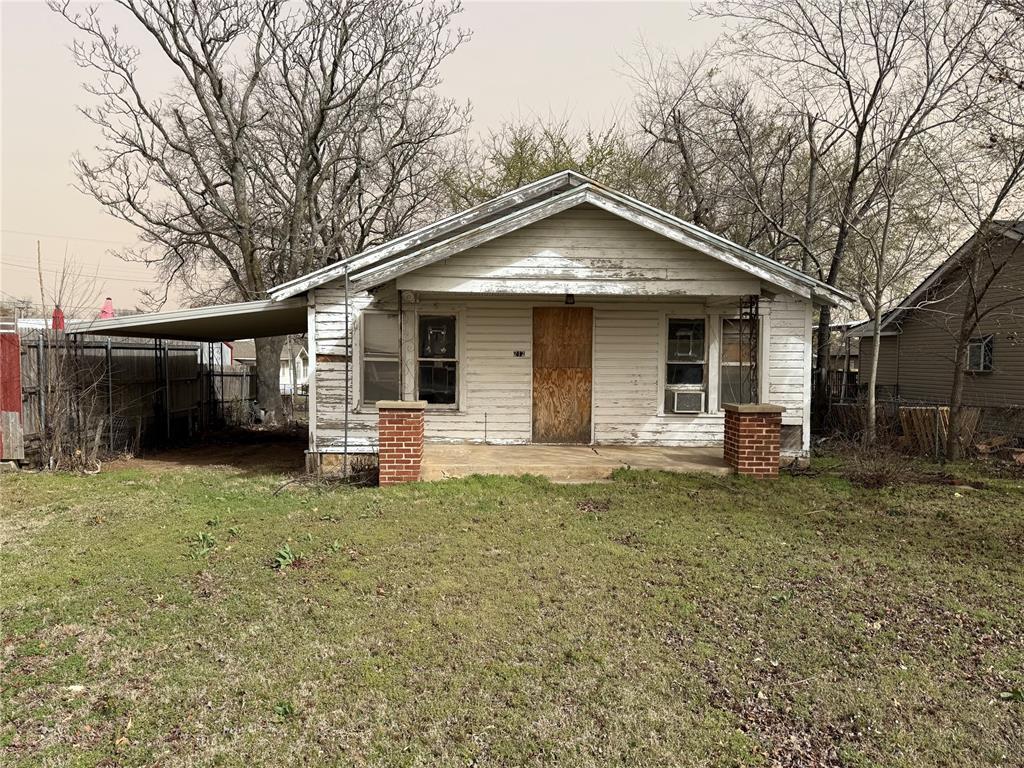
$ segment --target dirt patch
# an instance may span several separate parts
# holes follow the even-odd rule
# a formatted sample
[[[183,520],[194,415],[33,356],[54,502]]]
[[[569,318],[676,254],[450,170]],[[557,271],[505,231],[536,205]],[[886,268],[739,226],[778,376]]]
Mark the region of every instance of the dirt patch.
[[[761,679],[748,681],[753,689],[740,694],[724,683],[716,662],[709,661],[703,675],[711,690],[711,700],[717,706],[732,712],[740,718],[739,726],[742,731],[758,738],[763,746],[770,765],[780,768],[841,768],[845,763],[840,756],[842,742],[856,742],[858,736],[856,724],[852,722],[844,728],[815,719],[809,720],[795,716],[793,706],[784,688],[787,682],[766,671]]]
[[[308,442],[306,428],[302,427],[285,429],[240,429],[210,434],[196,439],[192,444],[149,453],[143,456],[122,458],[102,465],[104,469],[141,469],[158,472],[179,471],[185,467],[206,468],[225,468],[249,472],[290,473],[304,471],[305,452]]]
[[[611,500],[603,499],[586,498],[578,501],[576,507],[579,512],[586,514],[591,514],[604,513],[609,511],[611,507]]]
[[[984,482],[955,475],[941,469],[937,470],[913,461],[895,452],[882,449],[871,450],[848,451],[844,456],[845,461],[837,473],[859,487],[873,490],[910,485],[935,485],[969,489],[981,489],[987,487]]]

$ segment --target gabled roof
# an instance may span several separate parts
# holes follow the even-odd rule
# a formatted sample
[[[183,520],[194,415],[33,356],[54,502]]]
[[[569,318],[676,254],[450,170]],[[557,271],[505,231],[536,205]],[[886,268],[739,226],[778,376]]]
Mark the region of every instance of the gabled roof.
[[[965,256],[969,253],[980,233],[971,236],[930,274],[897,306],[885,314],[880,325],[882,335],[891,335],[900,331],[898,324],[908,312],[916,308],[932,288],[936,286],[947,274],[960,265]],[[998,220],[991,223],[990,227],[998,234],[1006,238],[1017,240],[1024,240],[1024,220]],[[849,336],[862,337],[873,333],[873,322],[868,320],[852,328],[849,332]]]
[[[827,304],[849,304],[853,297],[805,274],[626,195],[617,192],[572,171],[564,171],[524,186],[467,210],[278,286],[270,291],[271,300],[278,301],[296,296],[347,274],[353,290],[368,290],[410,272],[584,203],[593,205],[788,291]]]

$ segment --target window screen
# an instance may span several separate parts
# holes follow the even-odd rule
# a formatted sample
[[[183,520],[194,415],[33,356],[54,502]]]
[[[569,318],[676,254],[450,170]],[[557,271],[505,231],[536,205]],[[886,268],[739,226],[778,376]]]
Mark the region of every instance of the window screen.
[[[756,351],[756,326],[752,320],[724,319],[722,327],[722,344],[720,376],[720,399],[722,403],[745,404],[753,402],[755,389],[753,379],[755,372],[754,362]]]
[[[457,321],[454,315],[420,315],[418,325],[418,369],[417,373],[418,389],[418,398],[432,404],[453,405],[457,403],[458,364],[457,341]]]
[[[363,314],[361,319],[362,327],[362,402],[367,405],[373,405],[379,400],[400,400],[399,371],[399,321],[397,313],[383,313],[369,312]]]
[[[701,319],[681,319],[669,318],[668,323],[665,368],[665,413],[672,413],[675,409],[676,399],[674,393],[680,390],[703,390],[706,379],[706,356],[705,321]]]
[[[986,337],[972,338],[968,345],[968,353],[967,370],[973,372],[987,372],[992,370],[993,354],[993,338],[991,335]]]

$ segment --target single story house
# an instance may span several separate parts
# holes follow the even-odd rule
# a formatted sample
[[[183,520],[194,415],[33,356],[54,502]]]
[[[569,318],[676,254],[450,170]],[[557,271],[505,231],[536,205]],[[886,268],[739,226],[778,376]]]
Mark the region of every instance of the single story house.
[[[267,333],[306,333],[309,347],[309,454],[313,463],[340,453],[373,452],[378,444],[378,401],[425,401],[424,441],[500,444],[554,443],[595,445],[722,446],[725,402],[782,405],[782,452],[791,456],[807,455],[810,445],[811,338],[815,305],[849,305],[851,297],[822,282],[575,173],[561,172],[274,288],[267,300],[135,319],[132,331],[142,334],[228,335],[239,328],[265,327]],[[113,332],[112,320],[81,331]]]
[[[902,402],[947,405],[951,394],[957,335],[973,290],[965,272],[965,260],[970,261],[978,234],[967,240],[907,296],[896,308],[886,314],[881,325],[877,382],[880,392],[891,393]],[[979,262],[974,286],[991,283],[978,305],[982,318],[969,344],[963,405],[995,409],[1024,406],[1024,221],[993,223],[993,233]],[[869,321],[854,328],[850,335],[863,338],[862,383],[867,383],[873,327]]]
[[[306,389],[308,382],[308,355],[304,338],[289,338],[285,343],[280,354],[279,371],[279,385],[281,394],[290,394],[301,393]],[[255,343],[252,339],[235,341],[233,361],[237,363],[248,365],[255,365],[256,360]]]

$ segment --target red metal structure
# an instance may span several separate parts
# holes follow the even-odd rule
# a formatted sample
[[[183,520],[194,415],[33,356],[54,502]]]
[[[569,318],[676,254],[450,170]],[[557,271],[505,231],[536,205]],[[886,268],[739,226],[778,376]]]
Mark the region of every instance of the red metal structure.
[[[21,369],[20,341],[17,332],[0,332],[0,458],[7,460],[19,460],[24,458],[24,443],[23,439]]]

